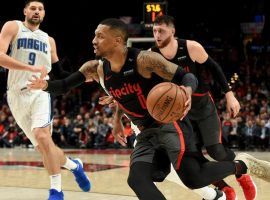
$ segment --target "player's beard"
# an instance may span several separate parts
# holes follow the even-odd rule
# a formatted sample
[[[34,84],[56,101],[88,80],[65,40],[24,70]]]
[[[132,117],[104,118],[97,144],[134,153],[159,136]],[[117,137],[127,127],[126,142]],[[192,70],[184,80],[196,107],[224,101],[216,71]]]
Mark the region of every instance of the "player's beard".
[[[28,18],[27,21],[28,23],[33,25],[37,25],[41,24],[42,20],[43,21],[40,17],[38,20],[31,19],[33,18]]]
[[[169,35],[162,43],[158,44],[156,42],[157,47],[159,48],[163,48],[167,46],[170,42],[171,38]]]

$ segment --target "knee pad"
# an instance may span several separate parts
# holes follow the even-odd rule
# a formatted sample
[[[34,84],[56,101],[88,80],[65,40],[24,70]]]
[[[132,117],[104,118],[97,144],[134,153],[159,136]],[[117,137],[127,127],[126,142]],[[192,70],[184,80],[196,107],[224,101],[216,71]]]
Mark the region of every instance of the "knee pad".
[[[217,161],[230,161],[234,160],[235,156],[235,153],[231,150],[227,148],[224,147],[223,144],[219,144],[221,143],[209,146],[206,147],[207,152],[211,158],[212,158]]]

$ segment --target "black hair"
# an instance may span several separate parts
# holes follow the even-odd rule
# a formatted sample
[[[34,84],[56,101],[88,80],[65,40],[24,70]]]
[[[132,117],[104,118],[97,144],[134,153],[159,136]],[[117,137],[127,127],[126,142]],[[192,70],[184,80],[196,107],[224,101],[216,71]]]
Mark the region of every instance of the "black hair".
[[[106,19],[99,23],[102,25],[105,25],[110,27],[110,29],[115,30],[117,30],[121,32],[122,34],[123,39],[125,43],[127,42],[128,38],[128,28],[127,24],[125,24],[122,20],[114,18],[110,18]]]
[[[175,20],[172,16],[166,15],[159,15],[161,16],[157,16],[154,21],[153,24],[155,25],[162,24],[166,24],[167,26],[171,26],[175,27]]]
[[[42,0],[26,0],[25,3],[25,7],[26,7],[32,2],[38,2],[43,4],[44,7],[44,1]]]

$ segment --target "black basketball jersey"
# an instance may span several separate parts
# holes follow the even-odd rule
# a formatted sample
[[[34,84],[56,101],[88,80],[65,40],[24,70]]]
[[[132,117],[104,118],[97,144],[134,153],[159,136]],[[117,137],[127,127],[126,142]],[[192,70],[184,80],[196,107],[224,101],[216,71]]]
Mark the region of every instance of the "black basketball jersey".
[[[190,72],[194,74],[198,80],[198,85],[197,89],[194,94],[204,94],[208,92],[210,88],[207,82],[207,76],[206,74],[207,72],[203,66],[195,62],[190,58],[187,47],[187,41],[183,39],[178,39],[178,49],[174,58],[170,59],[166,59],[178,65],[183,68],[186,72]],[[151,48],[152,51],[162,54],[159,49],[159,48],[155,46]]]
[[[149,92],[157,83],[164,82],[162,78],[153,73],[151,78],[148,79],[143,77],[138,73],[137,68],[137,57],[140,51],[139,49],[133,48],[128,48],[128,52],[126,60],[124,65],[119,73],[113,72],[109,61],[105,59],[103,61],[104,83],[106,89],[114,98],[118,103],[120,107],[128,116],[134,124],[138,126],[150,127],[155,121],[148,112],[146,105],[146,99]]]

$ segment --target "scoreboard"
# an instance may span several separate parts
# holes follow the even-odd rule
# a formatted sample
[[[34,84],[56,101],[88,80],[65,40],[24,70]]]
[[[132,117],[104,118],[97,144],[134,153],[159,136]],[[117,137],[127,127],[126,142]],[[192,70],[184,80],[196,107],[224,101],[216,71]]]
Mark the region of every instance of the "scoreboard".
[[[153,24],[154,21],[156,17],[162,15],[166,15],[167,13],[167,2],[145,2],[143,5],[143,15],[144,13],[143,19],[145,26],[145,28],[152,28]]]

